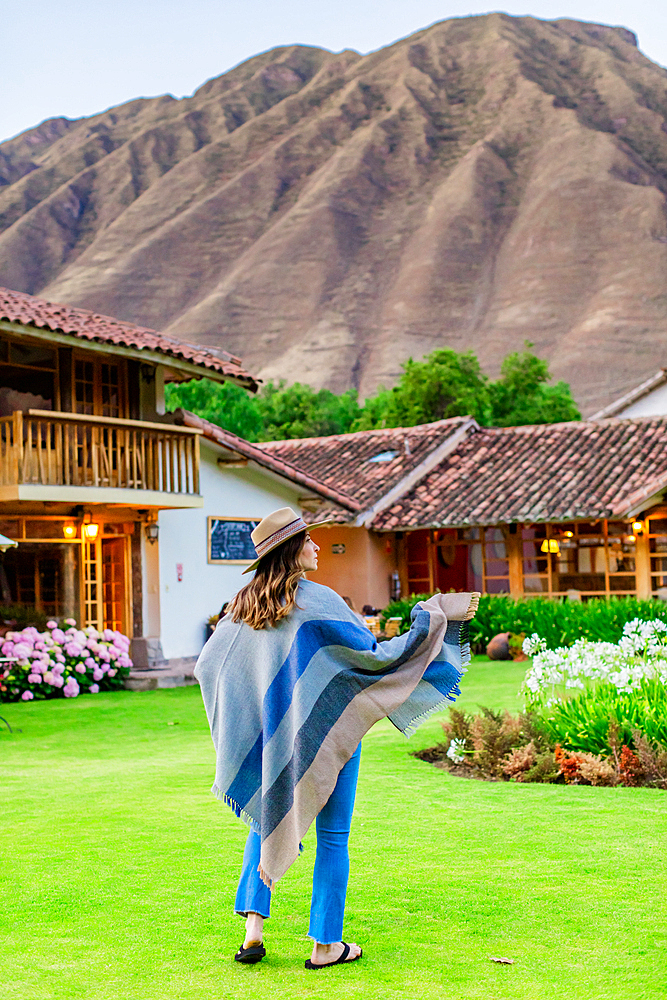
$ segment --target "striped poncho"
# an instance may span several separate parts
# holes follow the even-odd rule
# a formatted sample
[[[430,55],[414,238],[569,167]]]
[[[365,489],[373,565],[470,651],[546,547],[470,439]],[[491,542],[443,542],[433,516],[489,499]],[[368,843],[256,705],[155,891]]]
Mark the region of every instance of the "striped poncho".
[[[460,594],[437,595],[414,606],[410,631],[379,644],[338,595],[328,588],[303,579],[298,586],[296,610],[276,625],[259,631],[225,616],[201,652],[195,671],[202,693],[217,758],[214,793],[262,836],[260,874],[268,886],[281,877],[299,855],[300,841],[334,789],[338,774],[372,724],[386,716],[408,736],[424,718],[460,693],[458,684],[469,658],[466,621],[474,615],[478,595]]]

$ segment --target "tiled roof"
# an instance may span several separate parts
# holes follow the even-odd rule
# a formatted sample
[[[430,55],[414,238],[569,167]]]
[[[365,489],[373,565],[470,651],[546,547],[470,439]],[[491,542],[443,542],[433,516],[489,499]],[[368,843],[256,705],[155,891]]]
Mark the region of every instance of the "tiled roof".
[[[156,331],[95,313],[88,310],[50,302],[21,292],[0,288],[0,320],[71,335],[79,339],[113,344],[138,350],[150,350],[223,375],[256,392],[258,382],[242,368],[240,360],[222,351],[223,357],[196,345],[186,343]]]
[[[214,424],[185,410],[177,410],[175,416],[177,421],[187,426],[201,429],[205,437],[226,448],[244,459],[250,460],[318,494],[349,516],[352,512],[357,513],[361,508],[356,500],[337,489],[324,483],[281,458],[266,452],[257,445],[253,444]]]
[[[381,530],[519,522],[561,521],[630,515],[633,506],[667,487],[667,417],[574,422],[498,429],[477,429],[412,489],[375,516],[371,527]]]
[[[394,428],[356,432],[347,434],[262,443],[256,446],[267,454],[296,466],[321,482],[354,497],[359,505],[358,510],[367,510],[412,472],[437,448],[471,422],[469,417],[456,417],[408,428]],[[317,512],[317,518],[328,516],[342,522],[351,520],[350,512],[328,504]],[[372,461],[382,456],[388,460]]]

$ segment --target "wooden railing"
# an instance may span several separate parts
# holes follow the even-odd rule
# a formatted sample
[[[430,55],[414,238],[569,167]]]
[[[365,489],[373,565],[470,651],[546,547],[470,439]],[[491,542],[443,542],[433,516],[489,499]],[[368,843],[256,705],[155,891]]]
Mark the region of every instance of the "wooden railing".
[[[199,494],[199,432],[194,429],[150,422],[29,409],[27,414],[15,412],[9,417],[0,417],[0,485],[28,484],[110,487],[171,493]]]

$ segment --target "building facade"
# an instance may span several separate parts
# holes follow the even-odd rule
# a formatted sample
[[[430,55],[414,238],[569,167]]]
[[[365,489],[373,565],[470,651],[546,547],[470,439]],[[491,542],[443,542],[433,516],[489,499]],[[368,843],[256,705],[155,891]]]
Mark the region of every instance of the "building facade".
[[[316,580],[339,588],[341,580],[357,579],[369,603],[386,604],[394,575],[398,576],[402,594],[470,590],[521,597],[544,596],[577,599],[615,595],[660,596],[667,582],[667,417],[605,419],[511,428],[482,428],[465,417],[426,425],[261,446],[332,483],[342,468],[345,488],[362,502],[363,510],[356,515],[327,503],[315,515],[330,513],[339,523],[330,533],[332,554],[322,559]],[[375,591],[352,558],[346,565],[347,537],[359,563],[362,547],[356,537],[366,532],[372,551],[384,553]],[[361,484],[360,491],[353,494],[353,483]]]
[[[143,328],[7,290],[0,290],[0,532],[19,543],[4,554],[0,568],[0,594],[3,605],[26,604],[51,617],[74,617],[80,624],[118,629],[133,637],[133,657],[140,663],[150,656],[150,638],[159,633],[159,563],[156,526],[161,511],[193,510],[203,507],[200,448],[201,429],[176,425],[164,406],[164,383],[205,376],[218,381],[230,379],[253,390],[257,384],[234,357],[216,355]]]

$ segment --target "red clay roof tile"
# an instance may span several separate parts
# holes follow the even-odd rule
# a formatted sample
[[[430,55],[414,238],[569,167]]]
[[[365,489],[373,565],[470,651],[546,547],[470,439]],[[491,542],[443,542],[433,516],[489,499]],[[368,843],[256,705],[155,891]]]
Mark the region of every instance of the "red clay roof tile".
[[[641,418],[625,420],[616,419],[472,431],[460,446],[389,509],[380,512],[372,521],[373,529],[384,530],[524,522],[583,520],[625,515],[635,503],[667,486],[667,418]]]
[[[229,354],[222,358],[202,347],[184,342],[154,330],[95,313],[88,310],[50,302],[25,293],[0,288],[0,320],[71,335],[81,340],[111,343],[139,350],[151,350],[189,363],[210,372],[216,372],[254,391],[257,389],[257,380],[242,368],[240,360]]]
[[[257,446],[272,456],[280,458],[301,469],[318,480],[355,498],[361,510],[370,508],[405,477],[422,463],[432,451],[470,421],[470,417],[455,417],[449,419],[407,428],[393,428],[365,431],[347,434],[261,443]],[[317,513],[317,517],[330,516],[341,522],[351,520],[352,514],[335,506],[325,506]],[[394,453],[387,461],[372,461],[380,455]]]

